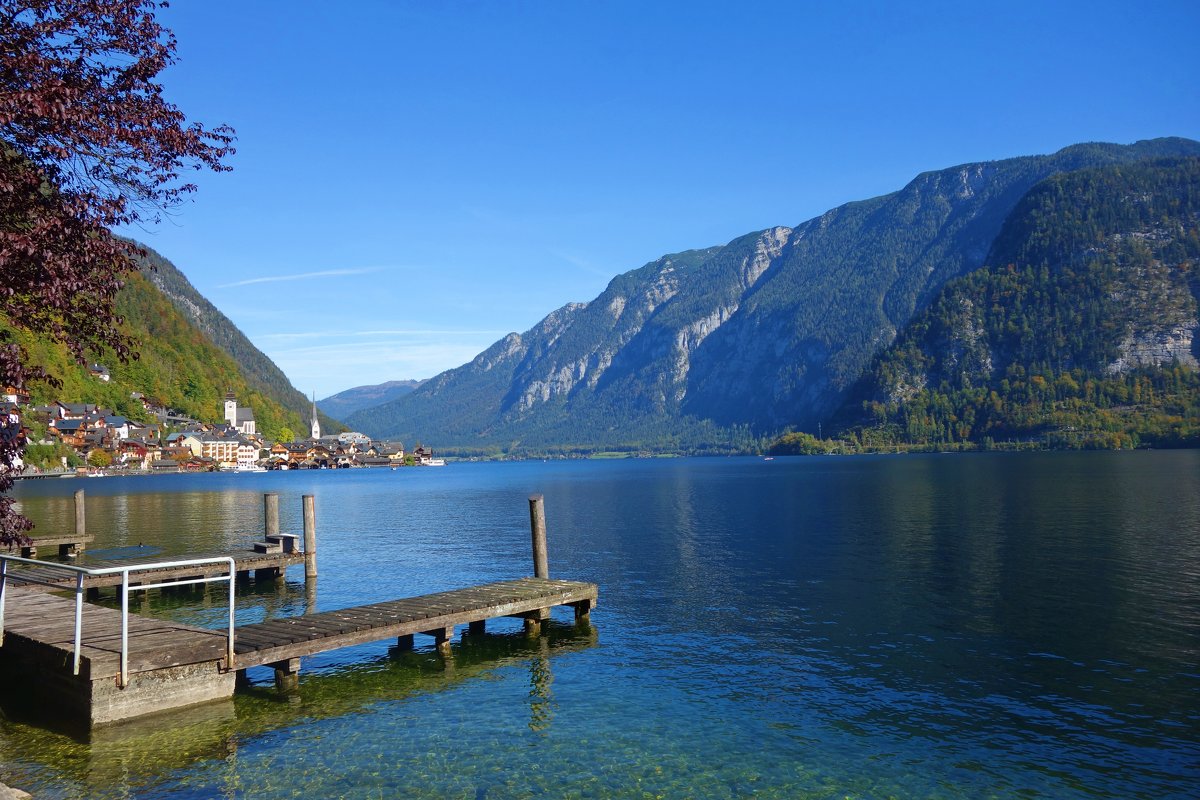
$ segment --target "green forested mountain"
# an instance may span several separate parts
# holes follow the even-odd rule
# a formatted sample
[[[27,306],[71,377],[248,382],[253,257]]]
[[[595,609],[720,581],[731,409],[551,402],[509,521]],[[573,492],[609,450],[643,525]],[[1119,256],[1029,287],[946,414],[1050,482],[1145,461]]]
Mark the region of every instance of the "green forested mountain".
[[[75,363],[64,348],[16,331],[13,337],[29,351],[33,363],[45,366],[64,383],[58,390],[42,384],[30,387],[34,402],[88,402],[104,406],[135,419],[146,418],[140,402],[132,400],[130,392],[141,392],[203,421],[222,421],[224,393],[233,389],[240,404],[254,409],[258,431],[273,439],[285,426],[295,432],[307,432],[310,409],[305,409],[302,396],[289,384],[272,362],[250,345],[232,323],[208,304],[170,263],[153,253],[151,260],[129,276],[116,301],[117,312],[125,319],[125,326],[135,340],[139,358],[122,365],[106,352],[96,359],[110,371],[111,381],[105,382],[89,375],[87,369]],[[251,366],[243,365],[179,310],[180,297],[207,308],[228,341],[244,341]],[[170,298],[155,285],[159,280],[175,288],[176,297]],[[289,391],[280,392],[270,376],[276,374]]]
[[[981,444],[1034,440],[1055,446],[1092,447],[1200,445],[1200,376],[1197,372],[1200,283],[1200,158],[1185,158],[1105,167],[1055,175],[1036,186],[1021,200],[997,236],[984,268],[948,283],[878,359],[844,410],[840,421],[853,424],[851,440],[871,446]]]
[[[200,330],[219,348],[236,362],[248,386],[261,396],[270,398],[303,420],[303,425],[292,430],[300,434],[309,430],[312,402],[293,386],[281,370],[264,354],[221,312],[199,293],[173,264],[151,249],[147,248],[147,257],[142,265],[142,271],[172,303],[178,311]],[[318,410],[318,417],[323,431],[343,430],[344,426]]]
[[[615,278],[595,301],[566,305],[523,334],[510,334],[466,365],[435,377],[407,396],[348,417],[347,424],[370,435],[429,441],[458,451],[521,452],[546,450],[631,449],[711,451],[744,448],[786,427],[813,429],[837,410],[873,359],[950,280],[981,267],[1010,213],[1032,187],[1051,175],[1102,165],[1129,164],[1156,158],[1200,155],[1199,143],[1181,139],[1160,139],[1129,145],[1091,144],[1072,146],[1052,155],[964,165],[920,175],[896,193],[839,207],[794,228],[777,227],[743,236],[723,246],[670,255]]]

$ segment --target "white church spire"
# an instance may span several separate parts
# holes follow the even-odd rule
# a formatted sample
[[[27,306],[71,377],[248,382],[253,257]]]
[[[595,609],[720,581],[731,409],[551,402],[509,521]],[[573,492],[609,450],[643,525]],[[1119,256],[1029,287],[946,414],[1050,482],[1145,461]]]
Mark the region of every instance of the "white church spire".
[[[320,428],[317,413],[317,408],[315,400],[315,392],[313,392],[312,399],[311,438],[314,440],[320,439]]]

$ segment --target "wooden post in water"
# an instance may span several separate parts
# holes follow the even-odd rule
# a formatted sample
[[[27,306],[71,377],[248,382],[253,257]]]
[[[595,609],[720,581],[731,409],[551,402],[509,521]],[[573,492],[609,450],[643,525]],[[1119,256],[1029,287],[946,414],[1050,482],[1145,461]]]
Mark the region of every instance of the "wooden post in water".
[[[534,572],[536,578],[549,579],[547,537],[543,495],[537,494],[529,497],[529,506]],[[525,616],[524,623],[527,635],[535,636],[541,633],[541,622],[550,616],[549,609],[540,609]]]
[[[529,502],[533,560],[535,577],[549,579],[546,526],[543,494],[530,495]]]
[[[274,669],[276,689],[280,691],[287,692],[295,691],[299,686],[299,674],[301,658],[292,658],[271,664]]]
[[[314,496],[305,494],[302,499],[303,503],[303,515],[305,574],[306,579],[317,577],[317,560],[315,511]]]
[[[278,502],[279,498],[277,493],[264,493],[264,537],[267,537],[279,534],[279,517]]]
[[[84,549],[84,539],[86,536],[86,524],[85,495],[83,489],[77,489],[74,494],[75,510],[75,533],[77,538],[76,547],[80,550]]]

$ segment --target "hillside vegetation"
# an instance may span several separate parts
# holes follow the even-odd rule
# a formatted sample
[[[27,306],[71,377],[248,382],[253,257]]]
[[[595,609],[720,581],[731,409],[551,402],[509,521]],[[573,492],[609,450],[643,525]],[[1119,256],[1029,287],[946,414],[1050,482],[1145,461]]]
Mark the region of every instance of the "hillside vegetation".
[[[1053,176],[1027,193],[997,236],[985,268],[948,283],[929,306],[877,360],[839,419],[848,426],[841,435],[851,447],[889,449],[895,446],[991,446],[1027,442],[1059,447],[1200,446],[1200,375],[1197,371],[1200,278],[1200,159],[1191,158],[1091,169]],[[781,452],[825,447],[796,434],[775,448]]]
[[[308,417],[282,403],[274,394],[274,388],[259,375],[251,381],[245,368],[194,324],[147,278],[148,264],[141,271],[130,274],[116,301],[117,312],[125,319],[125,328],[133,338],[139,358],[121,365],[107,352],[95,359],[109,370],[112,379],[106,383],[90,375],[85,367],[74,362],[65,348],[14,330],[12,335],[30,354],[32,364],[44,366],[64,384],[58,389],[40,383],[29,387],[35,404],[54,401],[95,403],[133,419],[146,420],[146,414],[140,402],[132,399],[131,392],[140,392],[197,419],[212,422],[222,421],[224,393],[234,390],[240,405],[253,408],[258,430],[271,440],[285,427],[297,432],[308,430]],[[179,275],[173,267],[166,271],[160,259],[158,275]]]

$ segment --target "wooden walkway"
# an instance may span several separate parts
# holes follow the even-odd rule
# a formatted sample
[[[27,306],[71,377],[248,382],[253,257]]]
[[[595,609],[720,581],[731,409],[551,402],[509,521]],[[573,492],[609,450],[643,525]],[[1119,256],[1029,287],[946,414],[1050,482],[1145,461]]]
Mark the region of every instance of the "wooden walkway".
[[[598,589],[595,584],[535,578],[525,578],[297,617],[283,618],[237,627],[234,646],[237,669],[267,664],[277,665],[290,660],[338,648],[386,639],[408,637],[418,633],[432,635],[440,646],[451,638],[455,625],[470,624],[477,632],[480,624],[489,619],[513,616],[526,617],[555,606],[572,605],[578,617],[587,616],[597,599]]]

